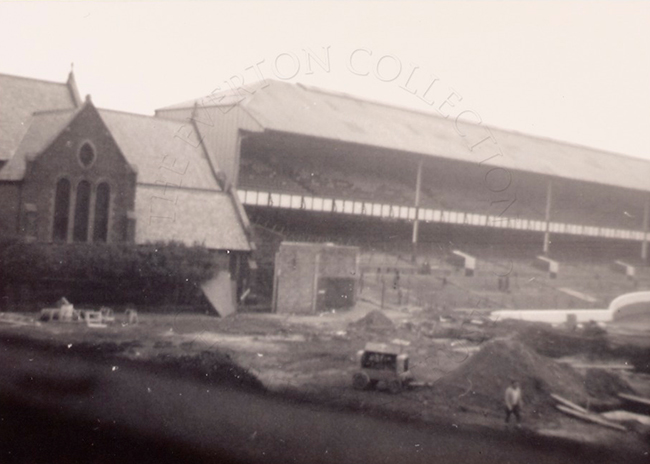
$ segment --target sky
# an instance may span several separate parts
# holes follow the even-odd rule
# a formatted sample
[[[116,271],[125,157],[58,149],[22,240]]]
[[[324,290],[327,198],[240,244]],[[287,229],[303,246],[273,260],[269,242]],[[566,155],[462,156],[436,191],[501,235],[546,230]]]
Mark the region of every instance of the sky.
[[[633,156],[650,159],[647,137],[650,117],[650,2],[598,1],[426,1],[269,1],[17,2],[0,1],[0,73],[65,82],[72,62],[81,95],[90,94],[98,107],[148,114],[162,107],[256,80],[260,77],[308,84],[448,117],[458,115],[493,126]]]

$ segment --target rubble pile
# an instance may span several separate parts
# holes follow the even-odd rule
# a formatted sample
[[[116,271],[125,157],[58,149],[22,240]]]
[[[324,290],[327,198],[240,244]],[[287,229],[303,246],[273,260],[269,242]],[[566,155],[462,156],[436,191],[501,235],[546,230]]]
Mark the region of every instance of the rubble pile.
[[[380,310],[375,310],[370,312],[360,319],[347,325],[349,330],[383,332],[387,332],[395,330],[395,324],[384,314]]]
[[[483,348],[459,367],[436,383],[436,388],[452,404],[486,410],[495,410],[502,409],[504,392],[512,379],[518,380],[522,388],[525,408],[532,414],[537,415],[554,407],[550,394],[555,393],[581,405],[591,400],[590,393],[596,393],[586,387],[586,379],[570,366],[557,363],[551,359],[538,354],[519,341],[511,339],[495,339],[484,344]],[[598,393],[602,396],[619,389],[621,380],[614,376],[608,376],[608,380],[601,377],[601,382],[612,383],[611,389],[599,384]]]
[[[587,369],[585,377],[585,386],[588,393],[594,397],[606,399],[607,398],[615,397],[620,393],[633,393],[634,391],[625,380],[613,373],[602,369]]]

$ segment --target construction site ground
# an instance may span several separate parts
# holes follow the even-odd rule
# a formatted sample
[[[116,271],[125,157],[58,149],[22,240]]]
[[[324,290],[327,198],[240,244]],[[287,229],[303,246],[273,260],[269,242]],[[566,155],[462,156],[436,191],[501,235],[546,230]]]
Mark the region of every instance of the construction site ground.
[[[215,371],[205,368],[205,352],[216,353],[233,363],[259,379],[269,394],[402,420],[446,423],[451,427],[470,427],[504,429],[503,392],[512,376],[522,383],[524,395],[522,431],[511,426],[514,433],[528,433],[562,437],[577,441],[648,452],[650,448],[650,427],[627,423],[628,433],[580,421],[558,412],[548,394],[556,393],[582,405],[597,408],[615,408],[619,391],[650,397],[649,351],[650,347],[650,317],[639,316],[635,319],[609,325],[606,334],[597,337],[543,325],[508,321],[492,322],[480,311],[439,313],[413,306],[380,308],[378,303],[361,298],[352,310],[332,311],[310,316],[271,314],[238,314],[223,318],[210,315],[184,314],[140,314],[138,325],[126,325],[118,312],[115,322],[103,328],[91,328],[82,323],[36,322],[39,315],[22,313],[10,323],[0,323],[2,340],[29,340],[72,352],[97,354],[131,362],[175,362],[181,369],[184,363],[194,364],[192,374],[208,375]],[[410,355],[410,367],[418,383],[416,387],[396,395],[383,390],[359,391],[353,389],[351,379],[357,367],[356,353],[369,341],[397,343]],[[591,369],[583,366],[609,364],[613,369]],[[620,369],[628,362],[631,368],[633,361],[641,369]]]

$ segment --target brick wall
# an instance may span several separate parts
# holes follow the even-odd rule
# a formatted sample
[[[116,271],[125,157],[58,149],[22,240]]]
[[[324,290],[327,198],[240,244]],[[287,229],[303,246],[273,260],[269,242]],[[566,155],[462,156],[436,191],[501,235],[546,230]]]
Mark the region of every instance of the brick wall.
[[[281,313],[294,313],[311,314],[318,310],[327,310],[332,304],[340,308],[341,292],[349,293],[342,305],[349,306],[354,305],[358,269],[357,258],[359,251],[357,247],[343,247],[328,245],[304,243],[288,243],[284,242],[281,246],[276,258],[275,269],[276,286],[275,291],[275,311]]]
[[[312,313],[315,288],[316,262],[320,252],[320,246],[288,244],[283,244],[277,254],[275,267],[276,289],[276,312],[289,313]]]
[[[322,249],[321,258],[319,267],[320,273],[320,277],[337,278],[355,278],[357,271],[357,258],[359,251],[357,247],[329,246],[325,245]]]
[[[28,162],[26,174],[22,185],[21,214],[19,232],[23,235],[31,235],[38,241],[52,242],[53,230],[54,200],[57,182],[62,178],[68,179],[71,184],[68,236],[70,242],[72,234],[77,187],[82,180],[91,184],[88,241],[92,241],[96,193],[98,185],[106,181],[110,187],[110,194],[108,228],[108,242],[125,241],[127,224],[127,212],[133,210],[136,175],[123,156],[94,107],[87,105],[43,153],[32,161]],[[77,155],[83,143],[88,143],[94,148],[95,160],[85,167]]]
[[[15,236],[18,232],[18,211],[19,211],[18,207],[20,199],[20,183],[16,182],[8,182],[4,183],[0,183],[0,238],[10,238]]]

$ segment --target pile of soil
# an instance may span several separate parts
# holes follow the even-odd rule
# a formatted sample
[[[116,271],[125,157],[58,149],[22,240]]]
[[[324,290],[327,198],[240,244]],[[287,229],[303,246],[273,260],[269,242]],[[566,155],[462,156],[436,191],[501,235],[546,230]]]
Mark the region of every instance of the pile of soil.
[[[168,373],[174,376],[191,377],[202,382],[258,392],[267,390],[261,381],[253,374],[238,364],[227,354],[214,351],[205,351],[192,355],[175,355],[167,353],[161,353],[149,359],[135,359],[124,356],[135,348],[143,347],[141,343],[134,341],[117,343],[113,342],[99,342],[93,343],[85,341],[66,345],[56,341],[31,339],[23,337],[2,335],[2,343],[12,346],[28,347],[34,350],[40,350],[65,356],[80,356],[86,359],[101,362],[118,363],[144,369],[152,369],[159,373]],[[63,384],[64,388],[71,389],[82,388],[68,381]],[[160,343],[159,348],[168,347],[165,343]],[[52,387],[61,390],[57,385]]]
[[[528,325],[523,329],[507,325],[507,320],[501,324],[502,329],[519,332],[516,338],[540,354],[554,358],[583,354],[588,359],[611,359],[615,360],[626,359],[639,372],[650,373],[650,347],[631,344],[624,344],[616,343],[609,339],[602,333],[594,335],[594,330],[585,330],[578,332],[573,332],[549,327],[545,324],[539,323],[533,323]],[[517,322],[521,328],[521,323]]]
[[[386,331],[386,332],[395,330],[395,324],[384,314],[380,310],[375,310],[370,312],[360,319],[347,325],[349,330],[378,331]]]
[[[198,380],[217,385],[234,387],[251,391],[265,391],[265,387],[257,377],[233,361],[229,355],[216,352],[204,351],[196,355],[175,356],[167,354],[161,354],[149,361],[151,365],[171,370],[177,375],[181,375],[185,377],[193,377]]]
[[[634,391],[627,382],[615,374],[601,369],[588,369],[585,376],[585,386],[588,393],[594,397],[600,399],[615,397],[620,393],[634,393]]]
[[[583,353],[600,357],[608,351],[607,339],[601,334],[592,334],[581,332],[570,332],[549,327],[545,324],[539,324],[534,326],[530,326],[520,332],[517,338],[523,343],[542,355],[555,358]]]
[[[580,404],[584,404],[591,398],[584,378],[572,368],[540,355],[519,341],[511,339],[494,339],[484,344],[483,348],[459,367],[436,383],[436,388],[450,404],[465,408],[482,411],[490,410],[495,411],[503,409],[505,390],[512,379],[518,380],[522,388],[524,405],[528,414],[539,417],[554,408],[555,402],[550,396],[552,392]],[[601,396],[618,391],[612,379],[599,378],[599,382],[604,381],[609,387],[600,385],[596,388]]]

